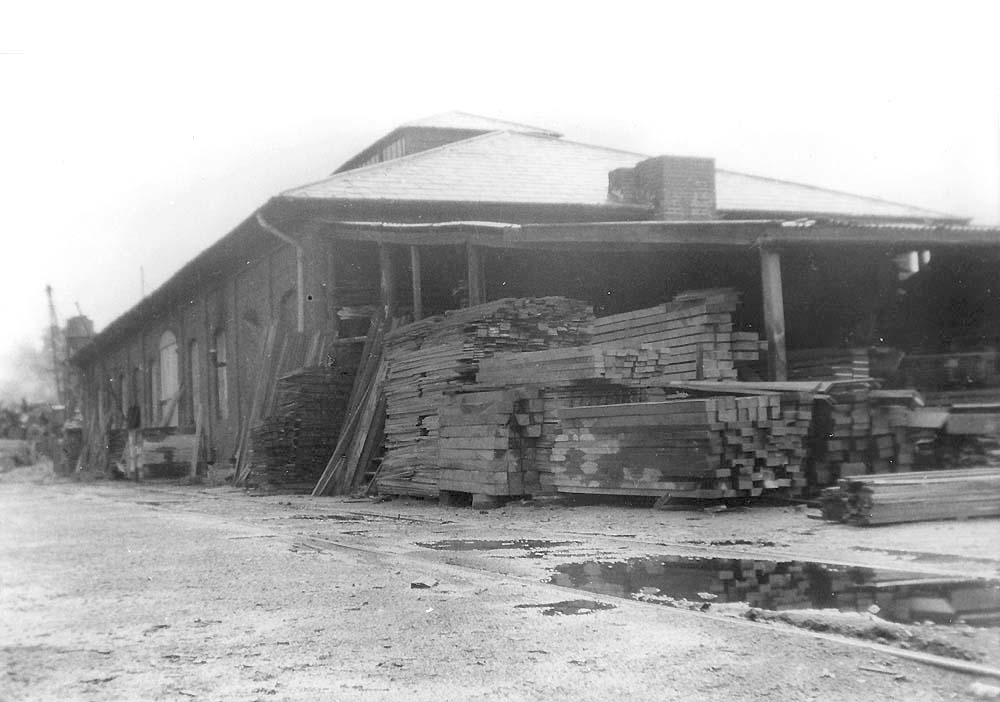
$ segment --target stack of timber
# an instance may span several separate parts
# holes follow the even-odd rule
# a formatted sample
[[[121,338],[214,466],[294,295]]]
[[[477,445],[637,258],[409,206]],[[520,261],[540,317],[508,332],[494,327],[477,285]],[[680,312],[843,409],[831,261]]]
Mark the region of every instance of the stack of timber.
[[[438,486],[439,490],[490,496],[521,495],[525,493],[525,460],[523,440],[539,436],[542,420],[542,404],[537,390],[515,389],[464,393],[447,398],[439,410],[439,465]]]
[[[313,366],[289,373],[278,380],[275,412],[253,429],[251,436],[253,448],[248,483],[275,488],[311,491],[333,451],[343,420],[357,368],[359,349],[355,346],[353,353],[338,353],[337,364]]]
[[[738,397],[721,397],[568,408],[558,410],[564,432],[556,437],[550,460],[554,470],[550,478],[557,491],[601,494],[671,496],[700,499],[709,499],[758,496],[766,489],[782,489],[796,486],[804,455],[801,431],[783,419],[780,394],[775,393]]]
[[[253,391],[250,410],[241,421],[236,448],[234,485],[244,485],[251,472],[252,441],[251,436],[255,428],[275,411],[277,385],[279,378],[299,368],[330,363],[337,353],[338,344],[332,331],[320,330],[310,334],[283,330],[278,320],[273,320],[266,328],[264,342],[259,347],[255,365],[257,381]]]
[[[787,368],[789,380],[807,380],[811,379],[830,380],[841,380],[862,379],[870,377],[871,371],[868,348],[835,349],[831,348],[790,350],[787,354]]]
[[[918,394],[911,390],[876,390],[864,385],[844,388],[833,387],[826,395],[825,402],[817,403],[811,456],[815,472],[813,482],[814,487],[832,485],[837,479],[855,476],[908,472],[914,468],[917,442],[926,434],[919,428],[920,420],[914,411],[922,402]]]
[[[876,474],[909,472],[913,470],[916,460],[916,447],[921,435],[918,431],[914,431],[914,411],[922,407],[923,401],[919,393],[914,390],[870,390],[869,395],[869,406],[871,417],[870,472]]]
[[[905,474],[847,478],[839,480],[836,487],[824,490],[821,501],[824,518],[833,521],[841,521],[856,525],[874,525],[1000,515],[1000,471],[991,468],[915,472]]]
[[[369,321],[369,329],[361,353],[360,360],[336,444],[323,472],[312,491],[313,496],[351,493],[366,477],[381,448],[384,436],[385,406],[384,389],[388,366],[384,348],[385,334],[395,326],[396,320],[388,318],[381,310]]]
[[[557,383],[547,383],[541,386],[542,422],[538,430],[539,436],[525,443],[528,484],[534,487],[537,494],[549,494],[559,492],[553,477],[562,470],[561,462],[551,460],[557,445],[557,439],[563,432],[563,420],[560,415],[562,408],[583,407],[640,402],[645,400],[645,393],[640,389],[614,384],[601,380]]]
[[[590,342],[594,313],[587,303],[559,297],[498,300],[419,321],[400,328],[387,335],[385,341],[388,372],[385,388],[386,407],[385,452],[376,479],[379,493],[424,496],[437,496],[440,466],[439,421],[438,411],[446,396],[465,390],[475,390],[480,361],[505,352],[525,352],[584,345]]]
[[[555,385],[575,381],[602,380],[623,385],[644,386],[674,379],[681,380],[698,378],[715,360],[715,352],[704,348],[696,361],[687,360],[686,354],[679,362],[672,349],[645,344],[638,348],[617,347],[605,345],[575,347],[536,352],[499,354],[482,362],[477,375],[478,382],[483,385],[500,386],[523,383],[545,385]]]
[[[869,472],[870,442],[872,425],[869,407],[869,388],[865,387],[833,388],[828,394],[828,401],[816,404],[812,452],[815,481],[815,485],[832,485],[838,478],[865,475]]]
[[[594,343],[636,348],[644,345],[670,349],[672,379],[733,379],[737,377],[736,364],[740,362],[755,363],[760,359],[761,341],[755,333],[735,331],[734,317],[739,305],[739,294],[731,288],[688,291],[676,295],[672,302],[646,309],[599,318],[594,325]]]

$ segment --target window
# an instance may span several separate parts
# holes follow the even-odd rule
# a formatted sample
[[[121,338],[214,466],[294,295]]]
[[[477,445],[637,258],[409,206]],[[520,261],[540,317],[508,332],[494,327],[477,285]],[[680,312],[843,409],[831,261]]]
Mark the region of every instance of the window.
[[[160,377],[160,369],[158,360],[154,357],[148,361],[148,394],[147,411],[149,418],[150,426],[158,425],[160,421],[159,411],[161,394]]]
[[[139,428],[141,424],[140,409],[140,394],[141,372],[139,367],[132,367],[131,372],[129,386],[128,390],[129,394],[129,404],[128,411],[126,415],[128,428],[133,429]]]
[[[117,394],[118,406],[122,417],[127,417],[128,407],[128,400],[125,383],[126,381],[126,377],[124,373],[120,373],[118,378],[117,389]]]
[[[192,339],[188,345],[188,379],[191,390],[191,415],[192,421],[197,422],[200,416],[203,422],[206,418],[201,410],[202,403],[201,365],[200,348],[197,339]]]
[[[228,402],[227,361],[227,342],[225,329],[218,329],[214,336],[214,348],[212,354],[214,361],[214,396],[217,418],[224,420],[228,418],[229,410]]]
[[[170,331],[166,331],[160,336],[159,351],[160,385],[159,401],[160,405],[159,410],[161,423],[165,426],[178,426],[178,417],[179,369],[178,347],[175,335]]]

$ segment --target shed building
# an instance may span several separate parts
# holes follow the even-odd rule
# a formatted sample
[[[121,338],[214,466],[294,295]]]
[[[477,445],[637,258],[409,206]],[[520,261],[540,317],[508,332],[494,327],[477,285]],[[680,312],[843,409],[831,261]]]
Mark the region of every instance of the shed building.
[[[999,230],[970,226],[965,218],[912,206],[718,168],[710,158],[645,155],[574,142],[548,129],[454,112],[403,124],[350,159],[327,178],[276,195],[98,334],[72,359],[85,375],[87,427],[101,435],[129,424],[193,433],[197,425],[215,465],[230,463],[246,439],[247,424],[269,400],[259,389],[261,374],[289,370],[312,354],[332,359],[367,332],[369,319],[382,308],[417,319],[501,297],[560,295],[588,301],[600,317],[661,303],[685,288],[733,287],[744,295],[743,329],[759,331],[768,340],[768,375],[785,378],[788,348],[894,346],[910,354],[970,353],[985,363],[974,380],[955,382],[959,389],[990,389],[1000,383],[996,349],[1000,341]]]

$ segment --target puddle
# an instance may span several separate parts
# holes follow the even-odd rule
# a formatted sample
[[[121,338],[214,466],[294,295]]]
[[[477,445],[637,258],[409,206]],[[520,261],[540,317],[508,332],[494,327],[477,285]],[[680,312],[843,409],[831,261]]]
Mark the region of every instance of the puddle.
[[[837,609],[843,612],[876,612],[880,618],[899,623],[917,623],[929,621],[940,624],[966,623],[972,626],[991,627],[1000,626],[1000,581],[954,577],[944,577],[903,571],[844,566],[815,562],[707,558],[676,556],[660,556],[619,561],[591,561],[557,566],[548,582],[585,591],[627,598],[664,598],[667,605],[670,599],[707,603],[742,603],[765,610]]]
[[[570,600],[544,604],[526,604],[516,605],[516,608],[524,608],[522,609],[535,608],[540,609],[543,616],[569,615],[579,615],[592,613],[596,611],[614,609],[615,605],[588,600]]]
[[[576,541],[552,541],[528,539],[496,540],[474,540],[451,539],[432,542],[416,543],[417,546],[436,550],[455,551],[500,550],[534,550],[569,545],[580,544]]]
[[[784,547],[788,544],[780,544],[774,541],[762,540],[732,539],[727,540],[713,540],[709,541],[699,540],[684,540],[679,543],[698,545],[707,545],[716,547],[739,546],[751,546],[765,548],[777,547],[779,546]]]
[[[365,521],[365,517],[356,515],[322,514],[304,514],[300,515],[293,515],[283,518],[286,519],[312,520],[327,521],[333,521],[354,522]]]

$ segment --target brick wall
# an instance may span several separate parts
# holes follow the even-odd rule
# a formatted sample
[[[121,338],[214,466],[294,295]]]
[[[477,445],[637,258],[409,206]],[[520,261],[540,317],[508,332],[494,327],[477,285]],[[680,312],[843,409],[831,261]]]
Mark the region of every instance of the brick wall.
[[[675,220],[709,219],[715,217],[715,167],[713,159],[694,157],[658,156],[638,163],[635,167],[635,186],[638,199],[653,205],[658,219]]]

